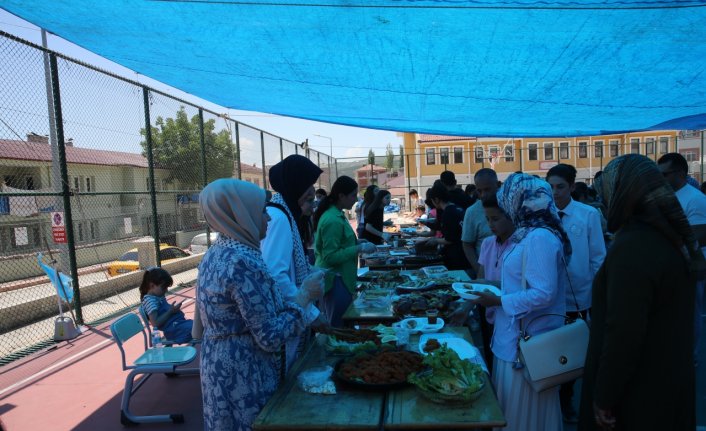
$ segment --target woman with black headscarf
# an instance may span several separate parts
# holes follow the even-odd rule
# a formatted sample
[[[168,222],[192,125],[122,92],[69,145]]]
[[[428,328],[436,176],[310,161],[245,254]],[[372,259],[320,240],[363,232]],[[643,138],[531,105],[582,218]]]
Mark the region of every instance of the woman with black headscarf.
[[[262,254],[269,271],[286,301],[295,297],[303,284],[320,282],[321,272],[312,274],[310,268],[298,222],[302,216],[303,208],[308,210],[313,203],[315,190],[314,185],[323,171],[303,155],[291,155],[270,168],[269,175],[270,186],[276,191],[267,205],[267,213],[270,218],[265,239],[261,243]],[[318,326],[325,325],[325,321],[316,307],[311,303],[306,310],[306,322]],[[287,341],[287,367],[291,366],[296,357],[300,337]]]
[[[610,429],[633,430],[695,430],[695,379],[692,353],[695,283],[694,275],[703,271],[704,259],[675,194],[653,161],[644,156],[631,154],[617,158],[609,163],[596,183],[596,188],[607,208],[608,231],[615,233],[614,241],[593,283],[591,329],[583,380],[579,430]]]

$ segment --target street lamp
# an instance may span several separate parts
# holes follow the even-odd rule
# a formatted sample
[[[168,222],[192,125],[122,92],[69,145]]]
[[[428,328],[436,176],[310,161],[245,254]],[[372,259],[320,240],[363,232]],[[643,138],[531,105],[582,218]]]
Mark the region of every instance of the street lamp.
[[[332,142],[333,141],[331,137],[316,134],[313,135],[319,137],[323,138],[328,139],[330,144],[330,152],[329,157],[331,158],[333,157]]]

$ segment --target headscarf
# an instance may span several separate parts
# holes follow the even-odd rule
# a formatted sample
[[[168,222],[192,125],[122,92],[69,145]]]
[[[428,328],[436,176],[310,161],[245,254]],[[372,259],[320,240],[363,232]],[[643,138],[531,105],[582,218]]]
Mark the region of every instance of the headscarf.
[[[200,205],[206,220],[211,229],[249,247],[259,250],[261,231],[263,225],[264,209],[266,201],[266,191],[251,183],[235,179],[225,178],[213,181],[200,192]]]
[[[605,168],[602,175],[596,180],[596,190],[607,207],[608,232],[616,232],[631,220],[639,220],[653,227],[664,235],[680,251],[693,271],[702,272],[706,269],[706,261],[680,204],[672,188],[661,173],[655,163],[647,157],[636,154],[627,154],[612,160]]]
[[[497,193],[497,200],[500,207],[511,218],[516,229],[510,240],[518,244],[534,228],[544,228],[552,232],[562,243],[564,256],[568,259],[572,252],[570,241],[561,223],[556,206],[553,199],[551,188],[547,182],[531,175],[514,173],[509,176]]]
[[[272,166],[269,171],[269,182],[272,189],[281,194],[293,216],[295,221],[301,216],[301,209],[298,203],[299,199],[310,187],[314,185],[323,171],[315,164],[307,158],[301,155],[290,155],[278,163]]]

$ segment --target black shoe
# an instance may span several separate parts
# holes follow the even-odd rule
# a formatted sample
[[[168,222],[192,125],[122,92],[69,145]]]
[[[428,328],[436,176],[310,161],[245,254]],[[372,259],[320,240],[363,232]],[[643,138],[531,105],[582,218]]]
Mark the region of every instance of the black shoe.
[[[577,424],[578,422],[578,418],[575,412],[574,412],[567,414],[563,414],[563,422],[569,424]]]

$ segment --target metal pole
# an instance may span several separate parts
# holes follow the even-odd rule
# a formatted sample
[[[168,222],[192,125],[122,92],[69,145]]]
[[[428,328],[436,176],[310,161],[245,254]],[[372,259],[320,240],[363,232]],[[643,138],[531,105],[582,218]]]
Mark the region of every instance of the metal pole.
[[[145,119],[145,138],[147,146],[148,172],[149,191],[150,195],[152,215],[154,239],[156,254],[156,262],[157,266],[161,266],[160,247],[159,225],[157,217],[157,206],[155,186],[153,148],[152,144],[151,127],[150,115],[149,92],[148,87],[143,86],[143,99]]]
[[[281,138],[279,138],[280,154],[280,160],[282,160],[284,159],[283,146],[283,139]]]
[[[84,324],[83,320],[80,295],[80,289],[76,256],[72,209],[70,199],[71,193],[69,188],[68,173],[63,125],[63,119],[57,61],[55,53],[50,53],[50,60],[51,80],[54,114],[53,120],[56,131],[57,145],[59,161],[64,210],[65,212],[64,216],[68,245],[69,265],[74,291],[74,297],[77,325]]]
[[[701,169],[700,174],[701,172],[701,178],[699,178],[700,182],[704,182],[704,132],[702,129],[699,133],[701,134],[701,151],[699,154],[699,158]],[[657,153],[657,148],[655,145],[655,156]]]
[[[203,187],[207,187],[208,182],[206,159],[206,152],[205,139],[204,124],[203,109],[199,108],[199,132],[201,155],[202,179]],[[207,247],[211,247],[210,232],[210,228],[208,224],[206,224],[207,243]]]
[[[335,170],[336,180],[338,177],[338,172],[337,159],[334,159],[335,166]]]
[[[405,156],[405,161],[407,189],[407,197],[409,197],[409,194],[411,189],[410,176],[409,159],[409,155],[405,153],[404,158]],[[413,211],[411,199],[408,199],[409,204],[408,202],[409,211]]]
[[[62,179],[55,122],[51,120],[55,118],[52,88],[52,80],[50,68],[50,59],[48,51],[44,51],[43,56],[45,75],[45,81],[47,104],[49,123],[49,139],[52,155],[52,164],[51,177],[52,187],[56,194],[54,205],[57,212],[64,212],[64,208],[62,196]],[[52,245],[60,250],[59,257],[60,263],[59,268],[66,272],[66,268],[70,267],[67,244],[61,243],[57,243]],[[41,30],[42,42],[42,47],[47,48],[47,32],[43,29]]]
[[[241,157],[239,137],[239,123],[235,121],[235,133],[236,139],[235,143],[236,149],[236,161],[237,177],[238,179],[242,179],[242,174]]]
[[[320,157],[321,153],[319,152],[317,152],[317,165],[320,169],[321,167],[321,162]],[[318,182],[318,188],[321,188],[321,176],[319,176],[317,180]]]
[[[262,172],[263,188],[268,189],[267,183],[266,182],[267,176],[265,170],[265,159],[264,138],[264,133],[261,129],[260,133],[261,147]]]

